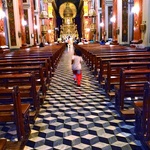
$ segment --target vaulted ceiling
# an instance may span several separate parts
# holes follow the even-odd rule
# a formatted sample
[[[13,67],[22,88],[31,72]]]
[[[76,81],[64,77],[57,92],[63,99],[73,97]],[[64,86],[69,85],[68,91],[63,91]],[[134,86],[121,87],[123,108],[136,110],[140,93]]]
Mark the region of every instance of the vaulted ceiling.
[[[77,12],[77,17],[80,13],[81,9],[83,5],[83,0],[55,0],[55,8],[56,14],[59,18],[60,14],[59,16],[59,8],[63,3],[68,2],[72,3],[76,6]]]

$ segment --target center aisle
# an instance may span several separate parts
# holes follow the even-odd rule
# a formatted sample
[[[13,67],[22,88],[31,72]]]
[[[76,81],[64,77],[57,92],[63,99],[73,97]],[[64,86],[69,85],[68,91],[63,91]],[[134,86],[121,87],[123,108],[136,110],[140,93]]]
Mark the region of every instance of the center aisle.
[[[25,147],[25,150],[35,149],[36,150],[102,150],[144,150],[141,145],[140,141],[136,140],[134,136],[134,120],[130,120],[126,122],[123,121],[116,112],[113,104],[105,94],[104,89],[100,88],[98,83],[85,64],[83,62],[82,69],[83,78],[82,76],[81,88],[74,83],[73,78],[71,67],[71,57],[73,53],[73,49],[65,50],[60,61],[53,77],[51,83],[47,92],[46,99],[40,110],[39,116],[37,118],[34,125],[32,127],[31,135]]]

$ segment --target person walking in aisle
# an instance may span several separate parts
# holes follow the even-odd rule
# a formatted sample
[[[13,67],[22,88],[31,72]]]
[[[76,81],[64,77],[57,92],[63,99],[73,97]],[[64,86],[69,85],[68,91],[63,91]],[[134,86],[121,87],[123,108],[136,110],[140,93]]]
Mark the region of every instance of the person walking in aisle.
[[[72,57],[72,65],[73,75],[74,81],[78,84],[76,85],[81,86],[82,72],[82,67],[81,63],[83,62],[82,55],[81,51],[77,49],[74,50],[74,55]]]

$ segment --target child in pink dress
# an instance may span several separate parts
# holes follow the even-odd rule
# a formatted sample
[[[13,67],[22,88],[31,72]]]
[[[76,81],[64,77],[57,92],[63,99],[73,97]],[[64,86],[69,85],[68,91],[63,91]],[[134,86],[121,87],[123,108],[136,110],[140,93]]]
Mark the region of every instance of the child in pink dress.
[[[82,68],[81,64],[83,60],[81,56],[82,56],[80,51],[76,49],[73,56],[72,57],[72,67],[74,78],[74,79],[77,83],[78,87],[79,86],[81,85],[82,73]]]

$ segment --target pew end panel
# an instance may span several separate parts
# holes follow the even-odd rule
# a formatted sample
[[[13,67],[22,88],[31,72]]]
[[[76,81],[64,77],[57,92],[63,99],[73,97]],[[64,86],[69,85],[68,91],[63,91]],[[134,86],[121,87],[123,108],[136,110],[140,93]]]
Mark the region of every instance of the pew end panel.
[[[1,122],[14,122],[16,126],[17,135],[18,141],[26,142],[28,140],[30,133],[31,129],[30,131],[29,117],[29,113],[30,105],[29,103],[23,104],[22,102],[21,104],[20,93],[18,86],[15,86],[11,89],[1,89],[0,92],[0,118]]]
[[[149,82],[150,70],[150,69],[136,69],[126,70],[122,69],[120,73],[120,82],[119,86],[115,86],[115,101],[116,109],[123,115],[121,116],[129,115],[134,116],[134,111],[132,110],[131,112],[130,108],[133,108],[133,103],[136,101],[140,101],[142,98],[143,97],[144,85],[148,80]],[[125,106],[125,103],[128,103],[128,107],[126,110]]]
[[[145,83],[144,89],[143,100],[141,100],[141,101],[137,103],[138,102],[134,102],[135,118],[135,132],[137,136],[148,149],[150,149],[150,108],[149,110],[150,106],[150,82],[146,82],[148,83]]]

